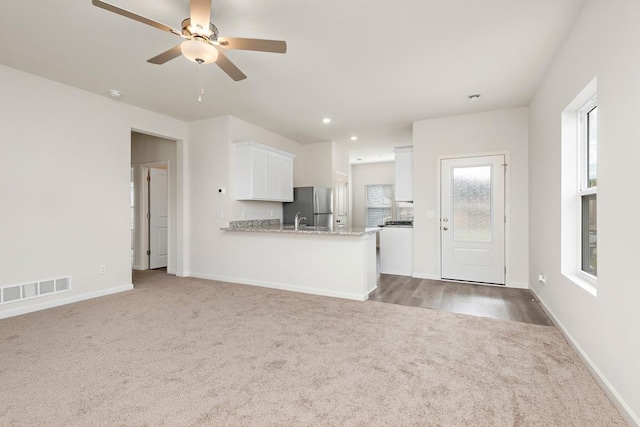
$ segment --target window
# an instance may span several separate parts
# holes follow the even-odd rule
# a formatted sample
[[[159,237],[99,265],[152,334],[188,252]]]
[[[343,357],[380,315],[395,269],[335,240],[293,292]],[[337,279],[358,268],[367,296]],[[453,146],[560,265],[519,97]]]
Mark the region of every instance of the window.
[[[581,270],[595,277],[597,276],[597,116],[598,112],[597,99],[594,97],[585,104],[579,111],[578,123],[579,127],[578,140],[578,159],[579,163],[578,172],[579,186],[578,190],[580,219]]]
[[[395,202],[394,190],[394,186],[390,184],[382,185],[366,185],[366,227],[376,227],[379,225],[383,225],[385,221],[392,220],[413,220],[413,203],[409,202]]]
[[[598,120],[597,81],[595,77],[562,112],[561,121],[561,228],[561,271],[563,275],[594,296],[597,296],[597,194],[598,172],[597,156],[598,148]]]
[[[388,184],[386,185],[366,185],[366,203],[367,207],[366,212],[366,227],[376,227],[379,225],[383,225],[386,220],[391,220],[393,216],[393,185]]]

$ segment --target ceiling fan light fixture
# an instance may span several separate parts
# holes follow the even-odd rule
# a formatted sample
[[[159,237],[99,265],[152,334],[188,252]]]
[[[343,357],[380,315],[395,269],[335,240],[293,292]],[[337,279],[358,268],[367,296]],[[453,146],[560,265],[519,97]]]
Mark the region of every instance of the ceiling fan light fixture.
[[[186,40],[181,43],[181,52],[186,58],[194,62],[208,64],[215,63],[218,57],[218,51],[216,48],[205,41],[201,41],[197,39],[189,39],[191,40]]]

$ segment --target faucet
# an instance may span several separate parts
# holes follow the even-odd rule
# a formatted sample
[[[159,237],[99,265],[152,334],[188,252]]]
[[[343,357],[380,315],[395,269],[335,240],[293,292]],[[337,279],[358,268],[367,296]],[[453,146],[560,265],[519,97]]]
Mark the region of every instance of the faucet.
[[[299,227],[300,223],[300,221],[306,220],[307,218],[303,216],[299,216],[301,212],[297,212],[295,216],[294,230],[297,231]]]

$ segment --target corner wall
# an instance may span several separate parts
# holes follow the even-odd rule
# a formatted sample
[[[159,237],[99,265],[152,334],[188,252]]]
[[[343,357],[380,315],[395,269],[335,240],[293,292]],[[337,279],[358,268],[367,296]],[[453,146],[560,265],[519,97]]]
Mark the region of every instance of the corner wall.
[[[530,283],[543,303],[575,345],[629,421],[640,426],[640,341],[638,332],[640,291],[637,249],[640,238],[640,199],[630,192],[635,186],[640,150],[640,128],[637,124],[640,113],[640,52],[637,47],[640,36],[640,3],[630,0],[602,1],[592,0],[587,2],[565,42],[538,89],[530,106]],[[561,145],[561,113],[595,76],[598,80],[598,273],[597,296],[592,295],[561,274]],[[547,275],[547,285],[537,285],[535,278],[540,272]]]
[[[508,220],[506,249],[509,255],[507,266],[507,286],[524,288],[528,287],[528,156],[528,109],[524,107],[466,115],[419,121],[413,124],[414,222],[414,276],[433,279],[440,279],[438,237],[439,233],[438,178],[439,170],[438,157],[448,155],[482,154],[500,152],[508,152],[508,175],[506,201],[506,211]],[[428,216],[428,212],[434,212],[433,218]]]
[[[303,175],[303,146],[291,140],[229,115],[189,123],[188,171],[189,187],[189,229],[190,243],[189,275],[209,278],[238,276],[244,267],[241,254],[229,252],[226,248],[233,244],[227,240],[230,236],[219,228],[229,227],[229,220],[282,218],[282,203],[261,201],[239,201],[235,199],[233,143],[250,140],[297,155],[294,161],[294,186],[299,186]],[[226,188],[226,194],[222,195],[215,190],[220,187]]]

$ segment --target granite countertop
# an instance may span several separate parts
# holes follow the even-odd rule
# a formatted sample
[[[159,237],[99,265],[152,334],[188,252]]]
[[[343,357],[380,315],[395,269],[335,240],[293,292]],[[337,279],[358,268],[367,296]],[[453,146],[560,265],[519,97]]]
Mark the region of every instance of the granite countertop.
[[[352,236],[362,236],[380,231],[377,227],[373,228],[361,228],[339,227],[334,228],[324,227],[301,227],[297,230],[294,230],[293,226],[283,226],[262,227],[238,227],[220,228],[224,231],[241,232],[282,233],[304,235],[329,235]]]

